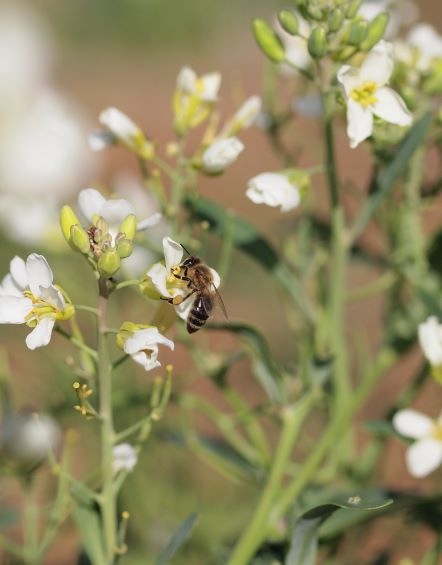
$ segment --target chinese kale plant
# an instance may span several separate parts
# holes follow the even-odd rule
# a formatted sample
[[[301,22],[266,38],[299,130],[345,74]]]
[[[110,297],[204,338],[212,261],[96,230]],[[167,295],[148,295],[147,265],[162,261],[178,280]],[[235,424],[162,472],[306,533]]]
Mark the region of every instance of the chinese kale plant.
[[[88,558],[93,565],[114,564],[131,548],[126,539],[130,508],[118,511],[118,494],[154,424],[163,417],[171,399],[188,416],[202,412],[218,429],[218,442],[209,442],[191,423],[178,433],[191,451],[230,480],[256,485],[256,501],[238,536],[199,561],[237,565],[272,563],[307,565],[315,563],[321,550],[330,564],[347,529],[393,512],[406,512],[435,530],[435,542],[422,559],[436,565],[442,542],[440,530],[431,519],[441,502],[441,491],[425,496],[386,491],[374,473],[388,440],[407,442],[406,463],[409,474],[419,479],[435,471],[442,461],[442,420],[409,407],[426,382],[440,395],[442,356],[440,234],[430,236],[424,229],[423,214],[442,188],[434,164],[440,160],[442,115],[436,103],[442,91],[442,39],[419,23],[401,40],[389,28],[399,16],[391,1],[382,3],[388,12],[366,15],[365,4],[354,0],[296,0],[296,8],[282,11],[272,26],[260,18],[253,21],[253,32],[266,61],[264,97],[252,96],[222,126],[217,106],[221,78],[217,72],[198,77],[189,66],[180,71],[172,101],[175,138],[161,151],[130,118],[115,108],[108,108],[99,115],[103,129],[91,134],[90,145],[96,151],[118,144],[137,157],[146,190],[156,201],[160,212],[141,220],[128,200],[105,197],[92,187],[79,192],[78,211],[67,205],[61,209],[60,224],[71,253],[83,255],[96,282],[96,307],[81,305],[56,284],[46,259],[36,253],[13,259],[0,287],[0,323],[25,324],[32,330],[25,339],[29,350],[48,345],[55,330],[78,350],[78,365],[73,366],[77,416],[100,426],[100,470],[91,470],[90,481],[80,481],[71,471],[73,443],[67,434],[61,452],[46,415],[3,412],[1,444],[5,467],[24,474],[31,488],[33,468],[46,457],[59,487],[51,510],[38,518],[29,487],[29,511],[25,514],[23,543],[4,535],[0,539],[3,550],[27,563],[41,564],[63,521],[72,513]],[[238,136],[253,124],[260,125],[281,161],[281,170],[259,172],[249,181],[245,194],[254,203],[280,208],[282,214],[298,209],[277,247],[249,221],[198,193],[199,176],[223,175],[245,148]],[[291,332],[285,365],[272,356],[267,336],[251,325],[210,314],[227,280],[236,253],[246,254],[265,272],[270,284],[284,291],[279,316],[286,316]],[[198,370],[214,382],[230,407],[226,413],[194,393],[171,394],[181,367],[166,365],[163,376],[150,379],[150,408],[140,420],[123,429],[114,416],[113,370],[135,362],[156,375],[162,356],[178,342],[188,350]],[[418,339],[426,360],[414,375],[409,376],[383,419],[366,423],[371,443],[362,450],[356,441],[355,416],[378,382],[403,359]],[[322,160],[302,169],[284,134],[298,112],[321,125]],[[363,145],[370,154],[372,171],[365,187],[350,187],[338,165],[335,133],[344,122],[351,152]],[[383,296],[383,320],[377,326],[375,345],[365,346],[364,323],[349,328],[345,305]],[[144,305],[137,321],[122,319],[118,329],[108,325],[108,306],[118,292],[130,293]],[[245,357],[261,390],[260,402],[252,406],[229,378],[230,370]],[[157,253],[158,262],[143,265],[143,276],[125,280],[125,261],[142,245]],[[167,563],[192,531],[196,516],[189,516],[154,563]],[[44,436],[41,450],[22,454],[14,438],[31,424]],[[361,261],[372,271],[369,284],[348,289],[348,272]],[[231,350],[209,351],[205,334],[232,335]],[[328,213],[316,213],[317,189],[323,182],[328,190]],[[92,323],[96,338],[86,341],[75,319],[81,315]],[[218,252],[217,271],[205,264],[208,240]],[[382,249],[374,252],[364,236],[368,231],[382,237]],[[159,223],[163,230],[162,250],[148,230]],[[281,82],[292,82],[296,99],[285,100]],[[146,482],[147,496],[155,477]],[[426,513],[414,511],[425,503]]]

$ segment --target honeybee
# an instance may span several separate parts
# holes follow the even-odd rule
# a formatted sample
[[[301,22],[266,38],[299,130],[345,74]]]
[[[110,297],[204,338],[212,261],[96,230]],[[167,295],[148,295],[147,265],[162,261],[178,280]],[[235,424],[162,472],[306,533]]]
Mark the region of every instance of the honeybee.
[[[189,298],[194,297],[192,306],[187,314],[186,327],[189,334],[194,333],[203,327],[213,310],[216,301],[219,303],[226,318],[227,314],[223,301],[214,283],[214,278],[211,269],[199,258],[190,254],[182,263],[172,270],[173,275],[187,284],[188,294],[184,296],[176,296],[173,298],[167,299],[169,303],[176,305],[180,304]]]

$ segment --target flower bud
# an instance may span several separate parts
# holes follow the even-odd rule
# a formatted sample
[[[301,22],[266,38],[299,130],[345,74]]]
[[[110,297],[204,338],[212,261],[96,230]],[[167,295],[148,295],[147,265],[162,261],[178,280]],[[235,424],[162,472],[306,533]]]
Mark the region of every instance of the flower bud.
[[[307,14],[311,19],[321,21],[323,18],[323,12],[319,4],[310,1],[306,4],[305,9]]]
[[[278,36],[264,20],[258,19],[253,20],[253,30],[256,42],[266,56],[272,61],[278,63],[283,62],[285,58],[285,50],[282,42]]]
[[[359,10],[362,0],[354,0],[349,3],[346,13],[346,18],[351,19],[355,17]]]
[[[231,164],[235,161],[244,148],[244,146],[238,138],[234,137],[228,137],[230,138],[221,139],[215,142],[207,148],[202,157],[202,170],[208,174],[220,174]]]
[[[135,214],[129,214],[122,222],[119,228],[119,232],[123,234],[128,240],[133,240],[136,232],[137,224],[137,220]]]
[[[283,29],[288,33],[292,35],[297,35],[299,28],[299,23],[297,18],[294,13],[288,10],[284,10],[279,13],[278,18],[280,24]]]
[[[76,225],[71,226],[70,235],[71,235],[70,242],[71,246],[77,250],[84,254],[88,253],[90,249],[90,244],[89,237],[87,233],[79,224],[74,224]]]
[[[328,47],[327,42],[326,35],[325,31],[323,27],[319,26],[313,29],[308,40],[308,50],[310,54],[313,58],[318,59],[322,58],[327,52]]]
[[[331,11],[329,15],[328,22],[329,30],[332,32],[337,32],[341,27],[344,21],[345,15],[344,17],[344,13],[340,8],[336,8]]]
[[[383,37],[387,27],[389,20],[389,13],[384,12],[377,15],[368,25],[367,31],[365,39],[361,42],[360,47],[362,51],[368,51],[372,49]]]
[[[117,251],[113,249],[109,249],[100,256],[97,264],[100,275],[107,278],[111,277],[119,270],[121,263],[120,257],[117,252]]]
[[[351,24],[349,30],[348,38],[347,40],[348,44],[355,46],[359,46],[365,39],[367,35],[368,23],[364,20],[354,20]]]
[[[71,207],[67,205],[62,207],[60,214],[60,224],[63,235],[68,243],[72,242],[71,241],[71,227],[79,224],[79,221]]]
[[[116,249],[119,256],[122,259],[129,257],[132,254],[133,250],[133,241],[123,237],[116,242]]]

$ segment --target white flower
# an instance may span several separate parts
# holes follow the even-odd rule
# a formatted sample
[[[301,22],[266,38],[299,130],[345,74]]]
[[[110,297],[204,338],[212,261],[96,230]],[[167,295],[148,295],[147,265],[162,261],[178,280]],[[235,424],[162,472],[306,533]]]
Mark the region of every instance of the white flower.
[[[360,68],[345,65],[340,68],[337,77],[343,88],[347,103],[347,133],[350,140],[350,145],[353,149],[361,142],[370,136],[373,130],[373,116],[377,116],[387,122],[403,126],[411,125],[412,117],[401,97],[389,87],[385,86],[389,81],[393,68],[392,45],[382,40],[369,52]]]
[[[251,201],[257,204],[263,203],[269,206],[274,207],[280,206],[283,213],[291,210],[299,205],[301,200],[299,190],[299,188],[290,182],[286,175],[278,173],[269,173],[265,172],[258,175],[249,180],[246,195]]]
[[[168,237],[163,238],[163,246],[165,258],[165,265],[161,263],[157,263],[152,266],[146,274],[151,280],[156,289],[161,296],[167,298],[172,298],[177,296],[181,296],[185,297],[189,294],[189,290],[181,280],[174,276],[173,271],[181,265],[184,250],[181,245]],[[193,304],[193,299],[188,299],[175,306],[176,313],[184,320],[187,320],[188,313]],[[216,288],[220,287],[221,281],[220,276],[215,270],[211,268],[213,283]]]
[[[311,32],[311,28],[307,21],[297,12],[295,13],[299,26],[299,35],[294,36],[284,30],[280,24],[277,18],[275,18],[275,28],[284,45],[285,55],[286,60],[291,63],[294,67],[293,67],[285,63],[280,64],[281,73],[286,76],[292,76],[297,73],[296,68],[306,70],[312,63],[312,59],[308,51],[307,42],[304,38],[309,36]]]
[[[401,435],[417,440],[407,449],[406,456],[406,462],[409,473],[418,478],[422,478],[434,471],[442,462],[442,413],[437,420],[433,420],[427,416],[417,411],[410,409],[405,409],[397,412],[393,418],[393,426]]]
[[[408,35],[407,40],[408,45],[417,49],[419,53],[417,64],[418,69],[423,72],[429,70],[431,63],[434,59],[442,59],[442,36],[438,34],[434,27],[426,23],[420,23],[413,27]]]
[[[251,127],[256,121],[261,112],[262,106],[262,99],[256,95],[250,97],[245,101],[228,122],[223,129],[221,135],[230,136],[234,135],[244,129]]]
[[[418,336],[420,345],[425,357],[434,368],[442,365],[442,325],[440,324],[435,316],[431,316],[423,323],[419,324],[418,329]]]
[[[229,165],[233,163],[244,149],[243,143],[237,137],[229,137],[227,138],[218,140],[213,142],[205,151],[202,157],[202,168],[206,173],[213,174],[218,174],[224,171]]]
[[[158,360],[158,345],[162,344],[174,351],[174,343],[162,335],[156,327],[150,327],[137,330],[124,341],[124,352],[131,356],[133,360],[142,366],[147,372],[162,365]]]
[[[210,73],[197,77],[195,71],[189,67],[183,67],[177,77],[177,89],[188,95],[194,95],[203,101],[212,103],[217,101],[219,88],[221,83],[221,75],[217,72]]]
[[[113,465],[113,471],[114,475],[123,470],[128,472],[132,471],[136,464],[138,460],[137,453],[133,446],[128,443],[122,443],[113,447],[112,451]]]
[[[99,192],[92,188],[82,189],[79,195],[78,200],[79,207],[82,213],[91,225],[97,217],[102,217],[110,227],[110,232],[114,237],[118,232],[119,226],[128,215],[135,214],[135,210],[131,203],[124,199],[107,199]],[[141,231],[149,228],[157,224],[161,218],[161,214],[157,212],[137,223],[137,231]]]
[[[10,273],[4,277],[0,286],[0,323],[9,324],[26,324],[35,329],[26,337],[26,343],[29,349],[33,349],[49,344],[53,328],[56,320],[69,319],[74,313],[73,305],[67,304],[61,292],[53,284],[53,274],[46,260],[43,256],[34,253],[28,256],[26,263],[18,255],[10,262]]]

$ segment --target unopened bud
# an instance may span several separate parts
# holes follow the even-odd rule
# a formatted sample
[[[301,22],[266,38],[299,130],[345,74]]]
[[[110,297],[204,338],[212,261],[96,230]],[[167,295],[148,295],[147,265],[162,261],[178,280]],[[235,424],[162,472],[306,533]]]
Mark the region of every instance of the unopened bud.
[[[355,17],[359,10],[362,0],[353,0],[353,1],[349,3],[346,13],[346,18],[351,19]]]
[[[382,39],[386,30],[389,20],[389,14],[385,12],[379,14],[369,23],[366,36],[364,40],[360,46],[361,50],[368,51]]]
[[[90,244],[89,237],[87,233],[79,224],[76,224],[71,227],[70,233],[71,237],[70,242],[74,248],[82,253],[87,254],[90,249]]]
[[[71,240],[71,227],[79,224],[79,221],[71,207],[67,205],[62,207],[60,214],[60,224],[63,235],[69,244]]]
[[[368,28],[368,23],[364,20],[355,20],[351,25],[349,30],[349,34],[347,42],[351,45],[356,46],[360,46],[362,42],[366,39]]]
[[[125,238],[120,238],[117,242],[116,246],[117,252],[120,258],[123,259],[128,257],[132,254],[133,250],[133,241]]]
[[[313,58],[318,59],[322,58],[327,52],[328,47],[327,42],[326,35],[325,31],[323,27],[319,26],[313,29],[308,40],[308,50],[310,54]]]
[[[154,143],[149,140],[144,139],[144,136],[143,139],[139,146],[137,153],[142,159],[147,160],[152,160],[155,154],[155,147]]]
[[[319,4],[315,3],[314,3],[310,1],[306,4],[305,8],[308,15],[312,19],[320,21],[323,19],[323,12]]]
[[[331,32],[335,32],[339,30],[341,27],[344,21],[345,16],[343,11],[339,8],[336,8],[331,11],[329,15],[328,22],[329,29]]]
[[[278,18],[280,24],[283,29],[288,33],[292,35],[297,35],[299,28],[299,23],[297,17],[290,10],[284,10],[279,13]]]
[[[136,218],[134,214],[129,214],[122,222],[119,228],[119,232],[123,234],[128,240],[133,240],[135,235],[137,226],[137,222]]]
[[[260,19],[255,19],[253,22],[253,30],[256,41],[263,52],[272,62],[283,62],[285,58],[285,52],[284,47],[279,37],[265,21]]]
[[[112,249],[109,249],[100,256],[98,260],[98,268],[100,275],[107,278],[111,277],[119,270],[121,263],[120,257],[116,250]]]

